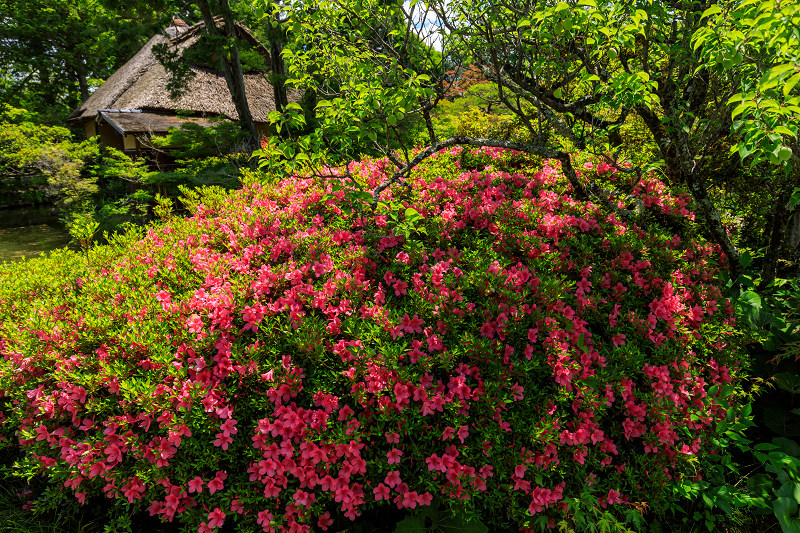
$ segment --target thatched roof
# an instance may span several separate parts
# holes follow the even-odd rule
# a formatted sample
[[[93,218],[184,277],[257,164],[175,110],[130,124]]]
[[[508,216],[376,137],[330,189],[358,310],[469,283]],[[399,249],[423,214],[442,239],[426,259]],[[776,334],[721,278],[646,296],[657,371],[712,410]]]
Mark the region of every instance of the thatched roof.
[[[195,75],[189,82],[187,88],[179,98],[172,99],[167,88],[169,75],[153,54],[153,47],[158,44],[168,43],[182,55],[200,39],[204,22],[190,27],[176,25],[168,27],[165,34],[156,35],[147,42],[141,50],[112,75],[77,109],[70,116],[68,121],[77,122],[98,118],[98,110],[104,109],[153,111],[163,114],[174,114],[178,111],[188,111],[207,116],[223,115],[232,120],[238,120],[238,116],[223,74],[207,68],[192,66]],[[255,122],[268,122],[268,113],[275,109],[272,86],[267,79],[267,73],[251,73],[245,75],[245,85],[248,102]],[[268,51],[245,26],[237,23],[237,34],[268,58]],[[290,101],[297,101],[300,94],[293,90],[288,96]]]

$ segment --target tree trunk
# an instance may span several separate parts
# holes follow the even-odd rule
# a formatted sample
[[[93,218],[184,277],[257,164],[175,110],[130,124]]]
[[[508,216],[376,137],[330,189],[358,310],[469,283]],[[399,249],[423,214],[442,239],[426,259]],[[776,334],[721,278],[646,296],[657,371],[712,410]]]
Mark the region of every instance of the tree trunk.
[[[730,278],[735,281],[741,274],[740,255],[738,250],[731,240],[721,220],[719,212],[707,192],[705,180],[694,174],[685,177],[685,181],[694,200],[697,211],[703,225],[709,233],[712,240],[718,244],[727,257]]]
[[[88,80],[83,72],[79,71],[76,74],[79,84],[81,102],[85,101],[90,97]]]
[[[763,289],[773,281],[775,280],[780,249],[784,243],[784,237],[790,214],[788,208],[788,203],[794,187],[786,187],[779,197],[773,208],[768,226],[769,240],[761,273],[761,281],[759,285],[759,289]]]
[[[283,45],[283,41],[280,37],[281,29],[276,29],[271,31],[274,34],[270,39],[271,70],[273,75],[272,83],[273,87],[275,107],[276,110],[282,112],[288,104],[287,94],[285,88],[285,67],[282,55]]]
[[[201,12],[208,32],[212,35],[225,36],[229,48],[222,51],[224,73],[228,87],[236,109],[242,129],[248,132],[250,136],[249,144],[252,149],[257,145],[259,136],[255,126],[247,99],[243,73],[240,60],[237,42],[235,21],[228,0],[220,0],[220,9],[224,24],[224,30],[217,27],[208,0],[198,0],[198,6]]]
[[[738,250],[731,240],[721,220],[720,214],[713,201],[708,195],[706,183],[694,160],[684,160],[690,156],[678,149],[681,140],[668,132],[657,115],[644,106],[637,106],[636,110],[643,120],[650,131],[660,151],[665,163],[665,172],[672,184],[686,184],[695,203],[697,214],[710,239],[717,243],[725,254],[729,263],[728,268],[731,279],[736,280],[741,274],[740,255]]]

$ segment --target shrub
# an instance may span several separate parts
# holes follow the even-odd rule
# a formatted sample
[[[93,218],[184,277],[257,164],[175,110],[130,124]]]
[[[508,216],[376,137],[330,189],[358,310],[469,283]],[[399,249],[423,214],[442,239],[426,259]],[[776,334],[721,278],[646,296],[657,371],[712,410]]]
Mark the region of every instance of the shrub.
[[[575,201],[553,160],[531,170],[520,156],[492,149],[473,152],[472,162],[485,158],[483,169],[461,170],[458,147],[428,160],[403,187],[388,191],[374,214],[346,182],[325,185],[297,176],[265,188],[252,182],[236,193],[212,189],[189,199],[192,218],[173,219],[90,251],[88,265],[55,271],[46,260],[5,268],[0,285],[0,382],[4,438],[24,454],[13,470],[17,476],[46,476],[50,488],[35,504],[40,509],[71,499],[109,498],[120,524],[136,509],[203,533],[234,522],[238,531],[307,531],[355,520],[372,512],[442,508],[500,529],[540,530],[561,521],[578,530],[614,522],[640,525],[646,508],[660,515],[676,505],[676,486],[701,481],[723,450],[716,429],[738,397],[738,355],[730,344],[734,318],[715,281],[717,249],[691,236],[683,203],[654,185],[641,188],[648,211],[673,220],[677,234],[621,220],[592,204]],[[365,187],[372,187],[391,170],[385,160],[350,165]]]
[[[16,123],[4,121],[9,117],[7,111],[0,115],[0,125],[0,192],[4,203],[19,203],[44,200],[48,174],[42,163],[46,150],[54,151],[58,147],[75,144],[70,142],[70,132],[66,128],[36,125],[29,122]]]
[[[52,202],[57,205],[64,220],[69,221],[74,215],[86,212],[91,204],[110,203],[126,193],[129,184],[143,182],[150,174],[140,162],[134,162],[122,152],[113,148],[99,146],[97,137],[79,142],[72,140],[69,129],[24,122],[18,123],[0,121],[0,201],[9,203]],[[13,116],[24,116],[23,110],[16,110]],[[10,116],[7,111],[0,118]]]
[[[514,116],[504,108],[497,109],[498,98],[496,86],[488,81],[473,83],[472,79],[466,79],[464,84],[457,83],[451,86],[448,97],[439,102],[434,112],[434,126],[440,138],[446,138],[454,134],[481,136],[496,134],[503,138],[507,136],[509,126],[514,120]],[[469,68],[467,72],[473,73]]]

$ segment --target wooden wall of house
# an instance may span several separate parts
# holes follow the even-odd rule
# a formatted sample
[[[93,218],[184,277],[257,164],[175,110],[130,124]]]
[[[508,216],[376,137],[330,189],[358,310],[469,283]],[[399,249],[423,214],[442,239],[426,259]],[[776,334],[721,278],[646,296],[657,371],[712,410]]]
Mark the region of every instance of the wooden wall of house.
[[[86,138],[89,139],[97,135],[96,123],[92,120],[83,122]]]
[[[99,135],[101,144],[122,150],[127,153],[140,151],[142,147],[133,134],[120,135],[113,127],[106,123],[97,123],[94,121],[86,121],[83,125],[87,140]]]

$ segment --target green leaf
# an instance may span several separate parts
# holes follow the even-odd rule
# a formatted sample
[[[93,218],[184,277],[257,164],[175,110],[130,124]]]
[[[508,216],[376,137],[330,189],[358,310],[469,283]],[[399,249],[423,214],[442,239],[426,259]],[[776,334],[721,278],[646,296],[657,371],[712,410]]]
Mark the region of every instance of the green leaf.
[[[410,515],[405,517],[402,521],[398,522],[395,527],[394,533],[426,533],[427,531],[423,519],[415,515]]]
[[[778,497],[773,503],[773,508],[775,515],[778,519],[783,533],[800,533],[800,520],[795,516],[797,512],[798,506],[797,502],[793,498],[787,497]]]
[[[790,439],[783,437],[778,437],[772,440],[773,444],[778,446],[787,454],[800,459],[800,446],[794,441]]]
[[[740,104],[731,112],[731,116],[735,118],[737,116],[741,114],[748,109],[754,106],[754,102],[750,101],[745,101]]]
[[[422,218],[418,211],[412,208],[407,208],[405,211],[405,219],[408,220],[413,221],[417,219]]]
[[[776,492],[776,496],[781,497],[787,497],[793,499],[797,501],[795,497],[795,482],[790,481],[783,484]]]
[[[744,160],[745,159],[755,151],[750,146],[745,143],[740,143],[738,147],[738,154],[739,152],[740,159]]]
[[[784,84],[782,91],[785,98],[789,98],[788,97],[792,90],[797,84],[800,80],[800,71],[798,73],[789,78]]]
[[[748,491],[752,494],[763,497],[769,496],[769,492],[774,485],[774,481],[769,475],[762,473],[758,473],[747,477],[747,485]]]
[[[723,56],[722,66],[726,70],[730,69],[734,66],[739,64],[742,60],[742,56],[733,52],[732,54]]]
[[[794,394],[800,393],[800,375],[792,372],[785,372],[774,375],[776,385],[781,389]]]
[[[368,192],[364,191],[352,191],[346,195],[356,200],[367,202],[371,202],[374,198],[372,194]]]
[[[722,8],[718,5],[713,5],[707,9],[702,13],[701,18],[704,18],[709,17],[722,12]]]
[[[789,70],[796,68],[796,63],[785,63],[785,64],[774,67],[770,69],[769,73],[769,77],[772,78],[777,77]]]
[[[759,294],[753,291],[746,291],[741,294],[739,299],[739,303],[745,306],[750,307],[756,309],[762,309],[762,303],[761,298]]]
[[[435,523],[435,528],[442,533],[488,533],[488,527],[478,520],[473,520],[467,521],[460,516],[453,515],[448,517],[438,519]]]
[[[800,424],[797,416],[793,415],[787,410],[778,406],[772,406],[771,408],[765,409],[763,417],[764,423],[769,429],[778,434],[789,437],[796,437],[800,436]]]

